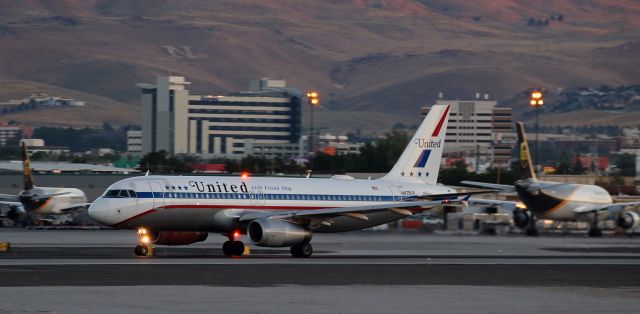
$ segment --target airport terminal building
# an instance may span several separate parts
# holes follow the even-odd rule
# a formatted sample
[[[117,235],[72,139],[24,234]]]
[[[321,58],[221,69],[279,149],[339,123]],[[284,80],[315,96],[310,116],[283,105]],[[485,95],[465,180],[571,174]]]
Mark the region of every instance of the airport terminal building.
[[[251,81],[249,90],[222,96],[191,95],[187,87],[190,83],[180,76],[157,77],[157,84],[138,84],[142,89],[142,153],[164,150],[173,154],[194,154],[207,158],[216,157],[239,158],[248,155],[265,155],[265,157],[288,157],[300,155],[303,147],[300,142],[301,132],[301,94],[298,90],[286,87],[286,81],[266,79]]]

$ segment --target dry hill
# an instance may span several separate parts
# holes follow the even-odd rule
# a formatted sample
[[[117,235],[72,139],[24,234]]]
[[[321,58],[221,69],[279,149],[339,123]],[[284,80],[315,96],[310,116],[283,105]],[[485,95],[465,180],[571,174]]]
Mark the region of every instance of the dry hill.
[[[303,90],[314,88],[321,91],[324,108],[317,116],[321,125],[338,129],[355,127],[344,115],[357,113],[357,127],[364,129],[386,128],[397,122],[413,123],[420,106],[432,102],[439,91],[452,98],[467,98],[479,91],[502,101],[531,86],[551,88],[585,85],[591,86],[640,83],[640,60],[636,43],[640,40],[640,2],[627,0],[551,1],[523,0],[474,1],[450,0],[254,1],[82,0],[39,1],[0,1],[0,42],[3,48],[0,60],[0,100],[26,96],[19,94],[41,89],[72,96],[89,103],[85,109],[51,109],[69,119],[51,120],[49,113],[20,114],[10,118],[41,124],[98,125],[105,121],[121,124],[136,123],[139,98],[136,83],[153,81],[156,75],[178,74],[187,76],[195,93],[215,94],[244,89],[249,79],[267,77],[283,79]]]

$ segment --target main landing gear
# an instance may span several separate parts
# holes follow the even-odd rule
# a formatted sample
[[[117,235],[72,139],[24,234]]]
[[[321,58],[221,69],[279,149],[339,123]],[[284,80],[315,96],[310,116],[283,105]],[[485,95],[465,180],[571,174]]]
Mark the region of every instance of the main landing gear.
[[[588,232],[588,236],[591,237],[602,237],[602,231],[599,227],[599,221],[598,212],[596,212],[598,211],[594,212],[594,218],[592,222],[592,224]]]
[[[139,240],[139,244],[136,246],[134,251],[137,256],[149,256],[153,255],[153,247],[151,243],[151,240],[149,236],[149,231],[145,228],[139,228],[137,231],[138,236]]]
[[[291,247],[290,251],[292,256],[298,258],[306,258],[311,257],[311,256],[313,252],[313,248],[311,244],[309,243],[303,243],[305,244],[296,245]]]
[[[537,236],[539,235],[538,230],[536,224],[536,220],[534,215],[532,213],[531,215],[526,228],[525,231],[526,236]]]
[[[240,236],[240,232],[236,231],[228,235],[230,241],[225,241],[222,248],[224,255],[229,257],[236,256],[242,256],[245,250],[245,246],[243,242],[234,240]]]

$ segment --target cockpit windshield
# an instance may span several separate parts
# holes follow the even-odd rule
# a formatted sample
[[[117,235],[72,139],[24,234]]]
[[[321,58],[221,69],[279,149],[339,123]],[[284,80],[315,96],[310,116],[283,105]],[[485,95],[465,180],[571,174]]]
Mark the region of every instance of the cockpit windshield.
[[[136,198],[137,196],[135,191],[133,190],[108,190],[104,195],[103,197],[108,198]]]

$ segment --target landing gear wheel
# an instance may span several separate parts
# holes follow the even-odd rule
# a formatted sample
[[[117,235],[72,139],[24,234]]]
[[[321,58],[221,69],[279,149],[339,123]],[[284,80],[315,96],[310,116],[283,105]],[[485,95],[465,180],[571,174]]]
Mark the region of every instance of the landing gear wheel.
[[[244,243],[240,241],[225,241],[223,245],[223,253],[227,256],[242,256],[244,252]]]
[[[594,219],[593,219],[591,227],[588,232],[589,237],[602,237],[602,231],[599,227],[599,218],[598,214],[600,214],[596,211],[595,213],[594,211]]]
[[[311,256],[313,252],[313,248],[311,244],[309,243],[304,243],[306,244],[292,246],[291,249],[291,254],[293,257],[300,258],[300,257],[305,258],[311,257]]]
[[[234,242],[230,241],[225,241],[223,244],[223,245],[222,249],[225,256],[233,256],[232,243]]]
[[[136,246],[134,251],[137,256],[145,256],[149,255],[150,250],[148,249],[150,248],[145,245],[140,245]]]
[[[602,237],[602,230],[598,228],[590,228],[588,232],[589,237]]]
[[[233,250],[233,255],[236,256],[242,256],[245,248],[243,242],[239,241],[233,241],[232,244]]]
[[[526,236],[538,236],[538,230],[536,226],[536,221],[535,217],[531,212],[529,218],[529,219],[526,230],[525,231]]]

